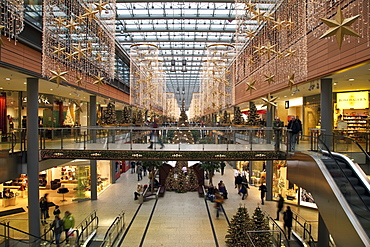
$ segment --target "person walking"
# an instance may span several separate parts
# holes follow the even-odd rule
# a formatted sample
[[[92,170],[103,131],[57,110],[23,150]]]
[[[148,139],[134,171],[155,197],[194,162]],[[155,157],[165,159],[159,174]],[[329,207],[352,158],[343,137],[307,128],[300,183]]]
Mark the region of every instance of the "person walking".
[[[284,227],[284,231],[288,232],[287,233],[287,239],[290,240],[291,231],[292,227],[293,213],[291,210],[290,206],[287,206],[287,210],[283,213]]]
[[[138,181],[142,180],[142,175],[143,169],[141,165],[142,164],[138,162],[137,164],[136,171],[138,177]]]
[[[300,122],[297,121],[295,117],[296,116],[292,116],[292,117],[288,124],[287,129],[288,127],[290,141],[289,142],[289,151],[294,152],[295,150],[295,146],[297,141],[297,137],[299,132],[302,131],[302,126],[301,128]]]
[[[60,245],[60,240],[61,234],[64,230],[64,224],[63,219],[62,221],[58,215],[55,215],[55,219],[53,221],[50,226],[50,230],[53,229],[55,239],[56,243],[56,246],[59,247]]]
[[[216,216],[218,219],[219,215],[219,212],[222,211],[222,207],[223,199],[221,195],[219,194],[221,193],[217,193],[215,194],[216,198],[215,200],[216,206],[215,204],[216,212]]]
[[[131,169],[131,174],[134,174],[135,172],[135,165],[136,167],[135,161],[131,161],[130,165]]]
[[[267,188],[263,182],[259,187],[261,199],[261,204],[264,205],[264,200],[267,190]]]
[[[58,205],[55,205],[55,210],[54,208],[53,214],[54,216],[58,216],[59,217],[61,212]]]
[[[224,174],[224,169],[226,165],[224,161],[223,160],[220,164],[221,175],[223,176]]]
[[[228,199],[228,193],[225,185],[223,181],[221,180],[218,184],[218,189],[220,193],[222,193],[223,200],[224,199]]]
[[[47,223],[46,220],[48,217],[48,203],[45,197],[41,197],[39,203],[40,208],[41,212],[41,222],[44,226]]]
[[[281,122],[279,117],[275,117],[277,118],[273,121],[272,126],[274,131],[275,139],[275,151],[279,151],[280,149],[281,136],[282,132],[282,128],[284,127],[284,123],[282,121]]]
[[[66,211],[63,220],[63,224],[65,235],[66,246],[69,246],[69,238],[73,230],[75,224],[75,220],[73,215],[68,211]]]
[[[242,194],[242,200],[246,199],[245,198],[246,195],[248,198],[248,190],[249,188],[248,183],[243,181],[242,184],[241,192]]]
[[[297,144],[299,144],[299,140],[302,136],[302,130],[303,132],[302,125],[301,119],[300,121],[298,114],[296,117],[296,120],[299,124],[300,128],[300,132],[298,133],[297,140]]]
[[[152,124],[152,128],[155,128],[151,131],[150,136],[150,146],[147,147],[150,149],[154,148],[153,147],[153,144],[157,142],[161,145],[160,149],[163,149],[164,147],[164,145],[161,140],[159,135],[159,131],[155,129],[158,128],[158,125],[155,120]]]
[[[242,182],[243,180],[241,174],[239,173],[235,179],[235,188],[237,188],[238,192],[239,195],[240,193],[240,191],[242,186]]]
[[[281,194],[278,194],[278,198],[277,211],[277,216],[275,220],[279,220],[279,216],[282,209],[284,205],[284,199]]]

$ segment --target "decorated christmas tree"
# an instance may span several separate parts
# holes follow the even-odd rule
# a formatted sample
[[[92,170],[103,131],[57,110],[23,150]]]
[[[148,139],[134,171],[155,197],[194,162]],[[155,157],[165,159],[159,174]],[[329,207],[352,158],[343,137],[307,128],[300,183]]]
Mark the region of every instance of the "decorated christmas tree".
[[[102,118],[102,124],[109,125],[116,124],[116,118],[115,105],[112,103],[108,103],[107,108],[104,112]]]
[[[244,123],[241,112],[239,107],[235,107],[234,110],[234,117],[233,124],[237,125],[241,125],[244,124]]]
[[[248,114],[248,125],[250,125],[255,126],[260,125],[259,115],[258,115],[256,106],[255,105],[253,102],[250,102],[250,108]]]
[[[253,215],[254,231],[264,231],[264,230],[268,231],[269,227],[267,218],[262,211],[260,207],[257,207],[255,210]],[[252,239],[255,246],[271,246],[272,243],[271,238],[271,234],[268,232],[255,232],[257,233],[252,233],[250,234]]]
[[[194,172],[193,168],[189,168],[187,165],[187,161],[179,161],[174,168],[171,169],[165,183],[166,189],[168,191],[175,191],[179,193],[182,193],[190,191],[196,191],[198,187],[198,183],[195,172]],[[186,173],[183,169],[183,167],[186,167]]]
[[[125,124],[131,124],[132,122],[130,114],[130,110],[126,105],[123,110],[122,119],[122,123]]]
[[[247,247],[252,246],[250,239],[248,238],[247,231],[253,227],[253,223],[250,218],[247,209],[244,207],[240,206],[237,211],[236,215],[234,215],[230,223],[229,229],[228,229],[226,237],[226,242],[227,246],[232,247]]]
[[[139,110],[137,114],[137,117],[135,122],[137,123],[135,124],[142,124],[143,122],[143,114],[142,110]]]

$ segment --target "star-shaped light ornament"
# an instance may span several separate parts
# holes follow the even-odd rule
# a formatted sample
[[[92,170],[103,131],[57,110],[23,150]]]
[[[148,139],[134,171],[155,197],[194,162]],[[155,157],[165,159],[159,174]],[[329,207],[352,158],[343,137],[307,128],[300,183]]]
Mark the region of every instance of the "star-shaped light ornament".
[[[285,57],[293,58],[295,56],[296,50],[292,50],[291,46],[289,49],[289,50],[286,51]]]
[[[51,47],[55,50],[51,53],[56,54],[57,54],[57,55],[59,59],[59,56],[64,54],[64,51],[66,48],[60,46],[60,45],[59,43],[57,47],[52,46],[54,47]]]
[[[99,11],[98,10],[94,10],[92,7],[92,5],[90,5],[89,8],[83,7],[86,12],[87,13],[83,14],[83,16],[88,18],[88,19],[90,23],[93,19],[98,20],[98,17],[97,19],[96,15]]]
[[[93,82],[93,84],[97,84],[99,87],[100,85],[104,86],[105,84],[103,80],[104,80],[104,77],[101,77],[100,73],[99,71],[98,76],[94,76],[94,78],[97,80]]]
[[[252,90],[256,90],[255,86],[253,85],[257,82],[254,80],[249,81],[251,82],[246,82],[247,87],[246,91],[250,91],[250,96],[252,94]]]
[[[256,38],[256,31],[251,30],[247,30],[245,33],[245,36],[250,39],[254,38],[255,36]]]
[[[273,49],[276,47],[276,43],[275,45],[271,45],[270,41],[269,41],[267,46],[264,46],[264,54],[267,54],[268,55],[268,59],[270,59],[271,55],[272,54],[277,52]]]
[[[267,98],[262,97],[261,99],[264,101],[264,105],[263,103],[262,107],[267,106],[277,106],[277,103],[274,101],[278,99],[278,97],[272,96],[271,97],[270,93],[268,93]]]
[[[75,52],[71,52],[69,53],[65,53],[66,57],[65,56],[65,60],[70,60],[71,61],[75,58],[73,57],[77,54]]]
[[[74,20],[72,16],[71,18],[68,22],[67,20],[67,24],[64,26],[69,29],[70,32],[76,31],[76,27],[78,24],[78,23],[74,21]]]
[[[264,17],[264,20],[268,23],[269,23],[274,20],[274,16],[273,13],[266,13]]]
[[[4,44],[1,37],[1,30],[5,28],[5,26],[1,25],[0,26],[0,46],[4,46]]]
[[[102,56],[100,52],[99,51],[96,55],[96,56],[95,60],[99,62],[102,62],[103,61]]]
[[[248,59],[249,66],[250,65],[251,65],[255,63],[254,58],[251,54]]]
[[[344,36],[345,35],[353,36],[358,37],[362,37],[357,33],[350,27],[360,16],[361,15],[357,15],[349,18],[344,18],[340,5],[338,7],[337,13],[334,20],[327,19],[323,18],[319,18],[330,28],[318,39],[326,38],[324,37],[336,36],[336,39],[339,46],[339,49],[341,49],[342,44]]]
[[[267,81],[270,86],[271,82],[275,82],[274,78],[275,76],[276,75],[272,75],[270,71],[268,75],[264,74],[265,78],[266,77],[264,81]]]
[[[265,53],[265,46],[259,46],[261,47],[254,46],[253,48],[255,49],[254,53],[256,53],[261,56],[262,55]]]
[[[59,17],[52,19],[56,22],[52,25],[59,27],[60,29],[60,27],[64,27],[65,25],[65,23],[63,23],[67,20],[64,18],[61,17],[63,16],[57,16]]]
[[[294,73],[288,76],[288,84],[290,88],[291,91],[294,84],[295,84],[294,80],[295,74]]]
[[[82,84],[82,77],[78,75],[77,77],[76,75],[76,79],[75,83],[79,86],[83,85]]]
[[[250,12],[254,13],[255,11],[256,4],[252,4],[251,0],[249,0],[248,4],[246,1],[245,6],[246,4],[245,9],[245,10]]]
[[[94,3],[94,4],[96,7],[95,11],[96,10],[98,10],[99,14],[101,15],[102,12],[108,9],[104,6],[108,4],[108,2],[102,2],[102,0],[99,0],[99,3]]]
[[[288,21],[285,21],[285,28],[290,29],[288,30],[292,30],[294,28],[295,24],[295,22],[293,22],[291,16]]]
[[[67,83],[67,79],[63,76],[65,75],[69,72],[68,71],[62,72],[61,71],[59,67],[58,67],[57,71],[49,70],[53,76],[48,80],[52,81],[50,80],[55,80],[57,83],[58,88],[59,86],[61,81],[66,81]]]
[[[87,17],[83,15],[76,15],[75,17],[77,21],[77,22],[80,26],[86,23],[84,19]]]
[[[274,25],[275,24],[272,28],[278,30],[279,32],[286,27],[286,26],[285,22],[286,23],[283,19],[283,21],[280,20],[280,18],[279,16],[277,21],[273,21]]]
[[[82,57],[86,57],[86,54],[83,52],[87,51],[87,48],[82,48],[81,44],[80,42],[77,46],[73,46],[74,51],[75,50],[74,54],[78,56],[77,57],[78,61],[80,61]]]
[[[250,19],[253,20],[257,20],[258,25],[265,20],[265,16],[264,16],[266,12],[261,12],[259,8],[259,6],[256,11],[253,12],[254,16]]]
[[[75,101],[73,101],[73,102],[75,106],[75,111],[78,112],[83,113],[82,107],[81,107],[80,103],[79,103]]]

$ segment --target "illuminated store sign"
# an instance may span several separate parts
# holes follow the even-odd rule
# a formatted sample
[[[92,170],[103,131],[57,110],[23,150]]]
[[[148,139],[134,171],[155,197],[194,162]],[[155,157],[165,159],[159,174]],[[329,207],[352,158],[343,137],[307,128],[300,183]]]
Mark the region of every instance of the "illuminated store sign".
[[[337,93],[337,108],[342,109],[362,109],[369,108],[369,102],[368,91],[364,92],[341,93]]]

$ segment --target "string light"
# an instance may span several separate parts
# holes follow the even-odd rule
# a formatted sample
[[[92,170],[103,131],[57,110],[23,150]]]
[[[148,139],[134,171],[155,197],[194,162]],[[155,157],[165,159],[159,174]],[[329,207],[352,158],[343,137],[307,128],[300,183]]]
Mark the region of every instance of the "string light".
[[[2,31],[1,29],[3,35],[8,37],[9,41],[11,39],[15,39],[16,42],[16,40],[18,35],[23,31],[24,27],[24,0],[9,0],[5,1],[1,1],[0,4],[0,26],[3,26]]]

